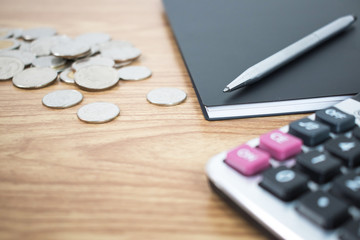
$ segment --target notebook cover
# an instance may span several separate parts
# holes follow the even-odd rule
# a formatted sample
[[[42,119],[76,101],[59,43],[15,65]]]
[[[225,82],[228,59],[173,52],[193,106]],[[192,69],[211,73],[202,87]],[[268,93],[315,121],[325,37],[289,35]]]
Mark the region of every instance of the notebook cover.
[[[229,93],[223,93],[224,87],[246,69],[341,16],[352,14],[360,16],[360,0],[300,0],[296,1],[280,0],[163,0],[167,16],[195,89],[206,119],[209,120],[204,106],[217,106],[269,102],[356,94],[360,89],[360,37],[359,20],[347,31],[333,38],[278,70],[252,86]]]

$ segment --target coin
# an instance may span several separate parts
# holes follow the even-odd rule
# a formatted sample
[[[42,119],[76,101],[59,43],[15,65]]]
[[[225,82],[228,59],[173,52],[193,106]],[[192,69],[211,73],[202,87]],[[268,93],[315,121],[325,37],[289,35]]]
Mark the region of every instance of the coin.
[[[60,35],[60,36],[57,35],[55,36],[42,37],[35,40],[30,44],[30,51],[34,53],[38,56],[47,56],[51,54],[51,48],[56,45],[65,43],[71,41],[71,40],[68,36],[64,35]]]
[[[44,27],[40,27],[38,28],[34,28],[23,30],[22,37],[26,40],[32,40],[37,39],[41,37],[52,36],[56,34],[56,30],[54,28]]]
[[[69,59],[73,59],[83,57],[89,54],[91,50],[89,45],[84,43],[80,41],[67,41],[69,42],[57,44],[51,48],[51,53],[55,56],[61,57]]]
[[[96,65],[113,67],[114,66],[114,62],[112,59],[96,56],[97,57],[92,57],[78,60],[76,61],[72,64],[72,68],[76,71],[77,71],[82,68],[88,66]]]
[[[59,77],[60,77],[60,80],[66,83],[73,84],[75,84],[74,76],[74,72],[73,71],[70,67],[62,71]]]
[[[5,39],[10,37],[14,34],[13,33],[12,29],[8,28],[0,28],[0,39]]]
[[[42,57],[38,57],[33,61],[32,65],[36,67],[47,67],[56,68],[62,66],[66,64],[66,60],[62,58],[53,56],[40,56]]]
[[[0,50],[10,50],[18,48],[20,46],[20,42],[18,40],[12,39],[2,39],[4,40],[0,40]]]
[[[187,96],[185,92],[179,89],[166,87],[167,88],[158,88],[151,91],[147,94],[147,99],[150,103],[158,105],[169,106],[176,105],[181,103],[185,100]]]
[[[79,91],[75,90],[70,90],[66,89],[68,90],[57,90],[49,93],[43,97],[42,102],[44,105],[50,108],[59,108],[63,109],[64,108],[68,108],[74,106],[82,101],[83,97],[83,96]]]
[[[0,56],[5,56],[18,58],[20,60],[25,64],[23,65],[30,65],[35,59],[35,54],[31,52],[19,50],[3,50],[5,51],[0,51]]]
[[[116,70],[114,68],[106,66],[88,66],[80,69],[74,74],[75,83],[81,87],[87,90],[95,90],[95,91],[107,89],[117,84],[119,80],[118,74]]]
[[[50,68],[41,68],[36,67],[32,68],[29,68],[17,74],[13,77],[13,83],[16,87],[28,89],[37,88],[41,88],[49,85],[55,81],[57,77],[57,73],[54,69]]]
[[[113,104],[114,103],[100,102],[96,102],[85,105],[78,110],[77,115],[79,119],[85,122],[90,123],[103,123],[108,122],[114,119],[120,114],[120,110],[117,105]]]
[[[133,46],[130,42],[121,40],[113,40],[111,41],[110,41],[102,43],[99,44],[100,51],[108,50],[109,49],[120,48],[124,48],[133,47]]]
[[[24,69],[24,65],[23,62],[18,59],[14,57],[0,56],[0,80],[6,80],[10,79],[15,75],[19,73]]]
[[[119,70],[118,71],[120,79],[125,80],[142,80],[147,78],[151,76],[152,74],[151,70],[149,68],[141,66],[127,66],[129,67],[124,67]]]
[[[23,41],[21,41],[20,44],[19,50],[23,51],[27,51],[31,52],[31,43]]]
[[[97,45],[106,42],[110,41],[111,38],[110,35],[103,33],[88,33],[80,35],[74,39],[76,39],[78,41],[84,42],[85,43],[90,46]]]
[[[123,62],[136,59],[137,58],[141,55],[141,51],[137,48],[133,47],[125,47],[121,48],[111,48],[103,50],[101,50],[101,54],[103,57],[107,57],[112,59],[116,62]]]
[[[121,62],[117,62],[114,64],[114,68],[120,68],[128,65],[134,62],[134,60],[130,60],[130,61]]]

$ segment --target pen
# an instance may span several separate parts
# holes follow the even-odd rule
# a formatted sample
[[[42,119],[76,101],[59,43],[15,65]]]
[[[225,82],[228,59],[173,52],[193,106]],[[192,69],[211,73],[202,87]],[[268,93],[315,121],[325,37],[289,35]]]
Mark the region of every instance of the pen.
[[[269,74],[282,66],[298,57],[308,51],[344,30],[349,27],[352,23],[356,21],[356,16],[351,15],[347,15],[339,18],[321,28],[299,40],[267,58],[256,64],[247,69],[242,73],[235,79],[224,88],[223,92],[230,92],[236,89],[241,88],[248,85],[261,80],[265,76]]]

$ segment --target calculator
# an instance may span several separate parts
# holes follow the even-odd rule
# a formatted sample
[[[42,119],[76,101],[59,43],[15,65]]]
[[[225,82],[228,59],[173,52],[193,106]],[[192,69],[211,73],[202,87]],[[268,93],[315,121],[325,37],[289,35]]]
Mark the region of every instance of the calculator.
[[[232,205],[239,209],[278,239],[311,239],[318,240],[322,239],[331,240],[335,239],[348,240],[360,239],[360,93],[331,107],[320,110],[309,116],[295,121],[284,127],[265,133],[257,138],[215,155],[207,162],[206,173],[211,187]]]

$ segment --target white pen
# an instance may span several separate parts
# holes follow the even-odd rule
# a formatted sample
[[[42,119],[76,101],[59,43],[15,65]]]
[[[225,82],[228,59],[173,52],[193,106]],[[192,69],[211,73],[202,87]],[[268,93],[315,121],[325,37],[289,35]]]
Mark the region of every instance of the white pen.
[[[344,30],[348,28],[350,25],[356,21],[356,16],[350,15],[339,18],[321,28],[290,45],[276,53],[247,69],[242,73],[239,76],[226,86],[223,92],[230,92],[236,89],[241,88],[248,85],[261,80],[265,76],[269,74],[287,63],[291,61],[320,44]]]

